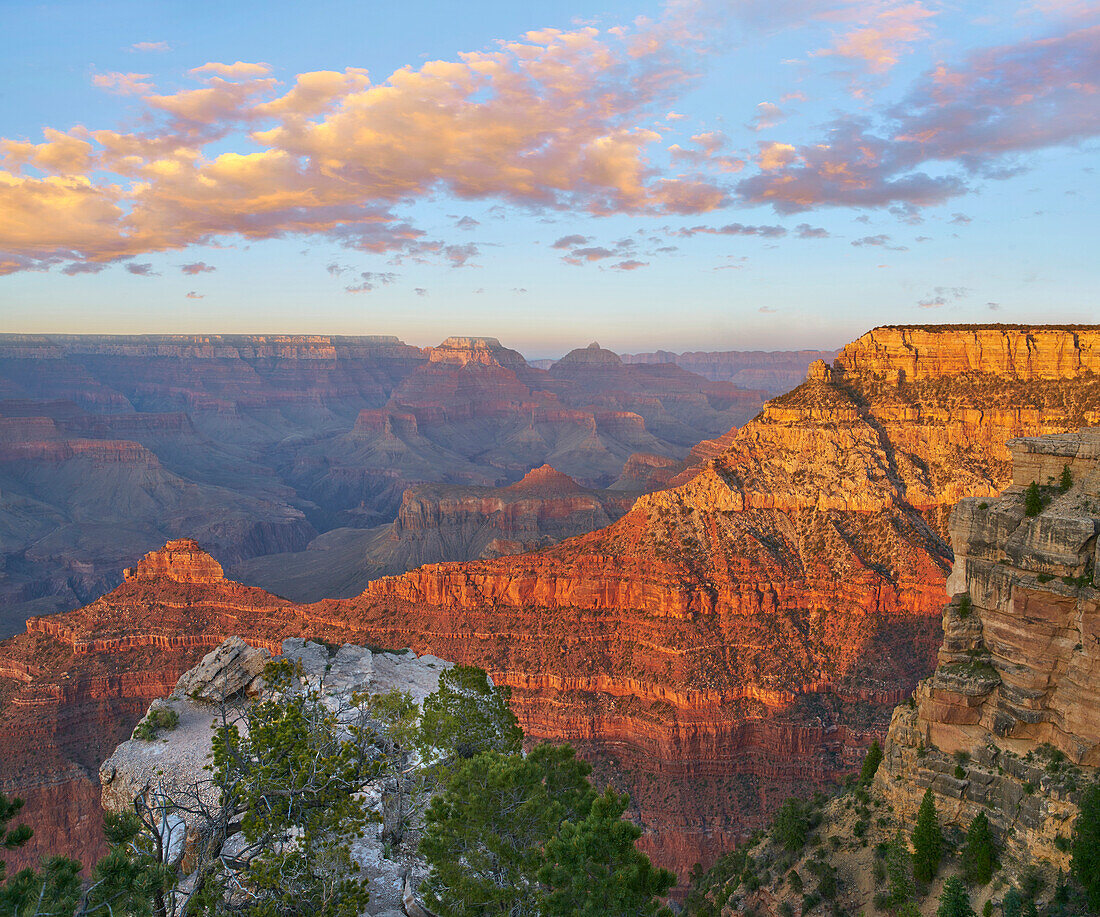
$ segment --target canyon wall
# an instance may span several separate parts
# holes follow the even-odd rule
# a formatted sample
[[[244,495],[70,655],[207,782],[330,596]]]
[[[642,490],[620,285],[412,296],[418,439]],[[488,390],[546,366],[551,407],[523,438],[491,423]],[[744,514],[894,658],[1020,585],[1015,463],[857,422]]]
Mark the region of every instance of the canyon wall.
[[[655,352],[622,355],[623,362],[633,364],[674,364],[713,381],[730,382],[742,387],[762,389],[772,396],[781,394],[797,386],[802,380],[808,365],[818,359],[832,363],[837,351],[819,350],[777,351],[742,351],[692,352],[676,353],[660,350]]]
[[[997,500],[964,499],[950,521],[956,560],[947,590],[954,595],[944,614],[945,636],[934,675],[917,687],[913,704],[899,707],[894,714],[876,787],[901,815],[914,814],[926,787],[932,786],[941,820],[964,827],[980,812],[986,812],[1006,863],[1018,868],[1035,863],[1053,873],[1069,867],[1068,845],[1079,791],[1090,784],[1100,763],[1100,596],[1095,584],[1100,513],[1100,427],[1071,434],[1010,440],[1014,469],[1013,483]],[[1032,517],[1026,514],[1025,493],[1031,481],[1043,486],[1043,510]],[[1074,485],[1064,491],[1046,481],[1059,482],[1063,469],[1069,469]]]
[[[988,502],[1013,479],[1005,440],[1016,436],[1069,431],[1100,420],[1100,379],[1089,370],[1032,379],[1007,371],[916,371],[948,362],[937,353],[957,351],[978,332],[1027,339],[1025,330],[971,329],[906,338],[917,351],[902,374],[890,353],[857,342],[832,365],[815,364],[806,382],[697,455],[703,462],[684,484],[639,498],[630,511],[605,528],[529,554],[429,566],[373,582],[358,597],[299,605],[238,584],[181,582],[165,576],[132,576],[111,594],[77,612],[31,621],[30,631],[0,646],[9,672],[35,658],[43,673],[24,681],[1,680],[0,731],[19,736],[21,698],[98,665],[122,673],[137,661],[145,674],[193,662],[195,650],[234,632],[271,648],[288,635],[401,646],[484,667],[513,690],[514,706],[529,737],[571,741],[595,763],[597,776],[630,791],[646,849],[683,875],[759,825],[783,798],[836,780],[858,762],[872,737],[884,735],[894,705],[934,668],[951,553],[945,538],[949,509],[967,495]],[[61,735],[57,761],[92,760],[105,745]],[[30,772],[4,760],[5,786],[17,789]],[[1085,332],[1070,329],[1056,346],[1069,353]],[[57,700],[42,723],[58,722]],[[465,368],[480,374],[487,366],[474,360]]]
[[[619,481],[632,455],[643,454],[677,464],[695,442],[748,420],[762,405],[761,393],[709,381],[673,366],[671,373],[621,365],[612,376],[584,364],[562,378],[528,366],[521,355],[492,338],[449,338],[436,348],[417,349],[389,336],[185,335],[118,336],[0,335],[0,637],[20,630],[26,617],[76,607],[114,587],[124,564],[171,539],[196,537],[232,570],[280,571],[285,565],[271,558],[303,555],[318,536],[341,530],[322,544],[330,570],[325,583],[363,586],[362,568],[395,573],[390,556],[365,557],[374,542],[362,531],[393,523],[406,489],[422,484],[486,487],[507,486],[547,462],[597,489]],[[430,559],[466,559],[469,554],[458,550]],[[352,553],[331,551],[332,543],[358,546]],[[279,589],[283,579],[262,583]]]

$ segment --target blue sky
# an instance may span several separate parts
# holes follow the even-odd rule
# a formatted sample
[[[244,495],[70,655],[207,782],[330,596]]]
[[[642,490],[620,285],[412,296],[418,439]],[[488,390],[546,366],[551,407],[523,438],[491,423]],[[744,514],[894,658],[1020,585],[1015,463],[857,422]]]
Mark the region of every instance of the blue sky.
[[[1097,154],[1100,125],[1100,4],[1041,0],[994,6],[917,0],[677,0],[671,3],[264,3],[8,2],[0,63],[0,331],[389,333],[425,345],[451,334],[493,334],[530,356],[554,355],[595,338],[616,350],[835,347],[880,323],[1089,321],[1095,319]]]

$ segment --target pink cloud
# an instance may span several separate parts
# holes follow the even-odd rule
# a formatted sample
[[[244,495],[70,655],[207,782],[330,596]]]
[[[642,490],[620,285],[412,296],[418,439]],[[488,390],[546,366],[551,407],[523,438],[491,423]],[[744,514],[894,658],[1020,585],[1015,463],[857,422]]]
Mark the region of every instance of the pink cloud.
[[[261,62],[253,63],[238,61],[232,64],[213,62],[191,69],[188,74],[199,77],[209,74],[229,80],[262,77],[267,75],[272,71],[270,65]]]
[[[189,275],[196,275],[201,273],[214,272],[216,268],[200,261],[200,262],[189,263],[181,266],[182,273]]]
[[[149,112],[140,131],[90,130],[76,136],[57,134],[44,145],[4,141],[1,150],[11,170],[0,172],[0,247],[5,271],[69,261],[103,262],[211,242],[229,236],[257,239],[316,234],[362,250],[468,265],[477,247],[431,240],[392,209],[435,194],[594,214],[686,214],[710,211],[729,200],[724,186],[703,174],[663,174],[648,156],[661,137],[647,126],[691,79],[687,50],[667,36],[683,34],[654,25],[649,31],[659,38],[639,54],[638,31],[618,36],[588,27],[534,32],[497,48],[398,70],[382,83],[371,84],[364,70],[304,73],[280,96],[267,63],[208,63],[189,72],[206,83],[201,88],[144,97]],[[63,172],[81,167],[66,183],[19,174],[20,163],[60,157],[62,144],[67,148]],[[247,129],[249,144],[234,152],[231,137]],[[717,147],[707,135],[696,135],[704,153]]]
[[[92,82],[97,88],[101,88],[120,95],[138,95],[151,92],[154,87],[150,74],[113,72],[92,75]]]
[[[135,43],[130,46],[130,50],[140,52],[166,52],[171,50],[169,43],[166,41],[157,41],[153,42],[145,41]]]
[[[1100,134],[1100,26],[1090,26],[1061,35],[980,50],[956,66],[941,64],[917,80],[900,103],[890,108],[876,129],[865,116],[844,116],[833,122],[825,139],[793,149],[789,160],[739,182],[736,190],[743,201],[771,204],[778,212],[796,212],[823,205],[867,207],[886,207],[899,204],[920,207],[938,204],[969,191],[968,179],[976,175],[990,180],[1008,177],[1027,167],[1020,154],[1051,147],[1076,144]],[[933,166],[938,175],[923,170]]]
[[[619,271],[631,271],[639,269],[648,265],[649,263],[631,259],[620,262],[611,266],[611,269]]]
[[[927,9],[921,0],[901,4],[875,3],[866,12],[871,23],[846,32],[829,48],[814,52],[814,56],[836,56],[861,62],[870,73],[881,74],[893,68],[898,62],[906,46],[929,36],[923,23],[936,15],[934,11]]]

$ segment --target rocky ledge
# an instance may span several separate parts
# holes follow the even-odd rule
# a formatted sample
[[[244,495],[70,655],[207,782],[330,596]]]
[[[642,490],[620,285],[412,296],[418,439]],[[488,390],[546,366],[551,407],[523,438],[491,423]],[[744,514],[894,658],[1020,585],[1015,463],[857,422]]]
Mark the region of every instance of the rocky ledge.
[[[919,685],[912,703],[895,709],[876,785],[900,815],[913,815],[927,786],[932,786],[941,818],[964,828],[979,811],[985,812],[1010,864],[1036,863],[1053,871],[1068,867],[1068,845],[1079,792],[1095,778],[1100,758],[1100,592],[1095,586],[1100,509],[1100,427],[1069,434],[1015,439],[1008,444],[1014,459],[1013,483],[998,500],[963,499],[953,515],[950,527],[956,562],[947,590],[954,595],[944,614],[944,641],[934,676]]]
[[[130,740],[123,742],[99,768],[103,807],[108,813],[132,810],[136,800],[153,800],[167,812],[162,829],[170,862],[184,874],[179,887],[185,896],[199,846],[208,842],[209,828],[194,811],[196,798],[212,808],[216,792],[207,766],[216,723],[225,712],[239,723],[242,711],[262,687],[265,667],[275,656],[235,636],[228,638],[181,677],[168,697],[154,700]],[[395,690],[408,693],[419,706],[438,687],[440,675],[453,664],[429,655],[418,656],[410,651],[383,652],[347,643],[338,648],[292,637],[282,643],[282,658],[301,664],[301,687],[318,691],[333,711],[350,707],[353,695],[380,694]],[[411,833],[400,847],[390,850],[383,840],[388,805],[382,785],[368,791],[368,808],[379,816],[352,846],[351,855],[369,881],[370,901],[365,915],[423,915],[411,891],[426,874],[426,866],[416,853],[416,837]],[[234,834],[225,839],[222,853],[231,856]]]

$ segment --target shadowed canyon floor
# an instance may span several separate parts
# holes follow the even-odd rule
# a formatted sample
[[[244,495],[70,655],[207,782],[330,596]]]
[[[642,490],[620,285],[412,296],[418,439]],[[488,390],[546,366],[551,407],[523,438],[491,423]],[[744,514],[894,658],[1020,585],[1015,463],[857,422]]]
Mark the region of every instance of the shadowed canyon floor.
[[[415,648],[453,661],[479,663],[513,690],[514,705],[528,736],[572,741],[596,763],[598,775],[630,790],[650,853],[683,874],[755,827],[781,798],[833,780],[854,764],[873,735],[883,735],[892,709],[934,665],[950,552],[943,527],[949,509],[963,496],[992,497],[1011,480],[1007,438],[1069,430],[1100,421],[1100,330],[986,328],[879,328],[846,347],[832,367],[819,362],[796,391],[768,403],[758,417],[699,453],[714,456],[686,484],[639,498],[629,512],[606,528],[533,553],[459,564],[436,564],[372,582],[359,597],[300,605],[221,579],[189,545],[169,567],[199,571],[174,577],[155,558],[107,596],[79,611],[30,621],[27,632],[0,645],[3,787],[30,796],[43,842],[68,851],[87,839],[93,817],[95,765],[155,697],[208,648],[234,632],[271,648],[292,634]]]
[[[264,336],[128,336],[0,335],[0,636],[19,631],[26,616],[73,608],[117,585],[119,571],[131,559],[176,537],[197,537],[231,569],[254,558],[304,552],[321,533],[332,572],[324,584],[358,582],[359,571],[398,572],[394,550],[366,559],[363,530],[393,523],[407,488],[426,483],[483,488],[507,486],[546,462],[589,488],[604,489],[635,469],[626,489],[647,490],[659,485],[647,472],[681,461],[698,441],[743,423],[759,410],[763,393],[703,378],[674,365],[629,366],[598,346],[577,350],[544,372],[492,338],[452,338],[435,348],[416,349],[390,337]],[[555,539],[608,522],[596,515],[571,527],[557,525]],[[423,560],[467,560],[481,555],[479,550],[424,554]],[[550,531],[512,539],[546,542]]]

